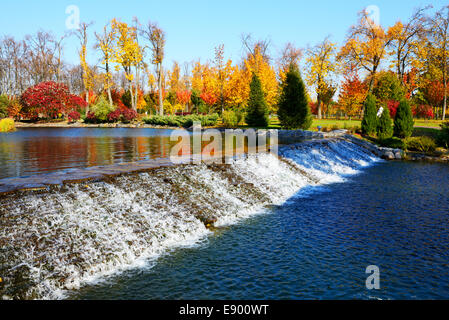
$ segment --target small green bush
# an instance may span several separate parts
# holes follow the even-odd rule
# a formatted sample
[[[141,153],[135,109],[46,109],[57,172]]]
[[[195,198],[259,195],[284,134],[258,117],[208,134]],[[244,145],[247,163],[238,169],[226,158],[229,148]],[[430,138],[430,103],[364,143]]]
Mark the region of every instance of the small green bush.
[[[406,146],[403,140],[399,138],[395,137],[389,137],[391,138],[384,139],[380,139],[379,142],[382,147],[386,147],[396,149],[406,149]]]
[[[215,126],[218,120],[218,114],[213,114],[211,115],[190,115],[186,116],[164,115],[165,116],[156,115],[145,118],[143,120],[146,124],[153,125],[163,126],[180,127],[191,127],[195,121],[201,122],[201,126]]]
[[[445,122],[440,125],[441,129],[437,137],[437,144],[445,148],[449,148],[449,121],[448,121],[446,122]]]
[[[239,122],[239,120],[237,114],[233,111],[224,111],[222,115],[222,121],[224,126],[227,127],[232,128],[237,126]]]
[[[7,96],[5,95],[0,95],[0,119],[8,117],[8,109],[10,102]]]
[[[109,113],[115,111],[116,107],[112,105],[109,104],[105,97],[101,96],[96,104],[92,106],[90,111],[94,113],[95,114],[95,118],[100,122],[107,122]]]
[[[405,142],[407,149],[408,150],[412,151],[416,151],[426,153],[435,151],[436,147],[437,147],[435,141],[431,138],[426,136],[422,136],[420,137],[411,137],[406,139]]]

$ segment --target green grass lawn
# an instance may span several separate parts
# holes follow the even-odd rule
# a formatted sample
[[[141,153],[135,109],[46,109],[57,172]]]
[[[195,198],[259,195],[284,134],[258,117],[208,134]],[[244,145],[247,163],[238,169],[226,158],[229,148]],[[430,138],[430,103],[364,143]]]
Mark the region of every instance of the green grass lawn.
[[[440,128],[440,124],[444,121],[440,120],[427,120],[415,119],[415,127],[423,127],[436,128]]]
[[[318,130],[317,127],[320,126],[323,128],[334,129],[343,129],[348,128],[361,127],[361,120],[351,120],[339,119],[341,120],[333,119],[314,119],[312,125],[309,130],[316,131]],[[415,128],[424,129],[428,128],[432,130],[418,130],[417,132],[420,134],[427,132],[432,132],[439,129],[442,122],[441,120],[429,120],[415,119]],[[277,117],[273,116],[270,120],[270,124],[268,129],[281,129],[279,121]],[[241,128],[245,128],[248,126],[241,126]]]

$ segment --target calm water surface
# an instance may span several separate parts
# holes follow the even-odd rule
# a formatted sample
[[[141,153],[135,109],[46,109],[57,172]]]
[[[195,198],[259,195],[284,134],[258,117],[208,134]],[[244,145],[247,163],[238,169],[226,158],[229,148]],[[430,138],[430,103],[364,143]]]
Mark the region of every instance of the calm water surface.
[[[170,135],[172,130],[163,129],[137,128],[21,128],[15,132],[6,134],[0,134],[0,179],[11,177],[27,176],[39,173],[45,173],[74,168],[78,168],[143,160],[168,157],[170,148]]]
[[[350,299],[448,299],[449,293],[449,165],[400,162],[384,162],[371,167],[346,182],[322,187],[303,190],[285,204],[235,226],[219,230],[198,248],[179,249],[161,258],[153,268],[135,270],[110,279],[105,282],[83,288],[72,295],[73,299]],[[368,291],[365,287],[365,270],[368,265],[376,265],[380,267],[381,290]]]

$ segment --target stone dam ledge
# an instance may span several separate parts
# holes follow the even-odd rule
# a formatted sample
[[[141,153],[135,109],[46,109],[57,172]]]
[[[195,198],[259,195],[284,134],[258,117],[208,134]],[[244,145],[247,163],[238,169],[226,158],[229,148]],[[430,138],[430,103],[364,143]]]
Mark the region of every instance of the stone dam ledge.
[[[35,191],[44,191],[50,187],[60,186],[65,184],[80,183],[91,181],[102,181],[122,175],[149,171],[160,168],[178,165],[165,158],[160,158],[127,163],[81,168],[74,168],[68,170],[22,177],[6,178],[0,180],[0,196],[16,192]],[[316,132],[300,130],[278,130],[278,134],[279,144],[286,145],[306,141],[329,139],[342,139],[353,143],[368,150],[378,157],[388,160],[400,160],[405,158],[404,152],[399,149],[383,148],[369,142],[356,137],[347,133],[347,130],[337,130],[330,132]],[[435,160],[429,157],[423,156],[412,160]],[[180,164],[186,164],[190,163],[190,157],[179,163]]]

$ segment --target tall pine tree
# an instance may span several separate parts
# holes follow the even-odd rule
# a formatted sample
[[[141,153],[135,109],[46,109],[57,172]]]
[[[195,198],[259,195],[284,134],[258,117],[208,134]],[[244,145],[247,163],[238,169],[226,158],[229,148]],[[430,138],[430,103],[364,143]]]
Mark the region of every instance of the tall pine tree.
[[[377,113],[376,99],[374,95],[369,93],[364,103],[364,114],[363,119],[361,125],[362,133],[368,135],[372,135],[376,134],[378,124]]]
[[[287,72],[286,77],[282,85],[282,91],[280,97],[278,115],[281,126],[288,129],[302,129],[307,130],[311,125],[313,120],[311,114],[304,83],[301,77],[298,67],[292,64]]]
[[[401,138],[406,138],[411,136],[413,132],[414,122],[412,113],[411,108],[407,100],[403,99],[400,103],[398,107],[394,122],[394,136]]]
[[[250,91],[249,98],[245,120],[248,125],[252,127],[267,127],[269,123],[268,112],[268,107],[266,102],[264,96],[260,80],[257,75],[253,73],[252,80],[250,84]]]

